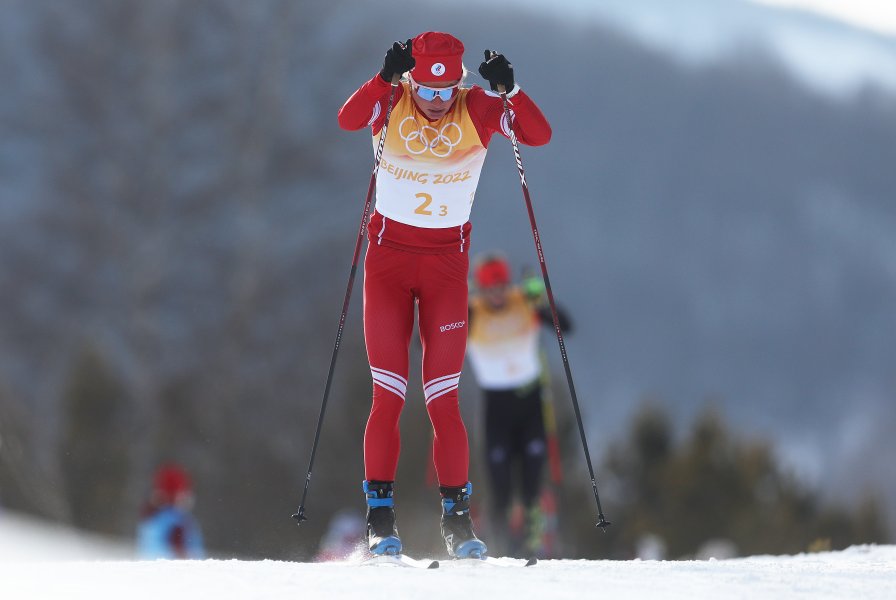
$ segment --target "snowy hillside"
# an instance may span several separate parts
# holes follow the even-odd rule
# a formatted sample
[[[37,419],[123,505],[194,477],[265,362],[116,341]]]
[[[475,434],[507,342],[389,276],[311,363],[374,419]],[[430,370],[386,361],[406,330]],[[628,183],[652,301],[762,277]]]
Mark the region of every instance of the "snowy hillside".
[[[384,566],[364,568],[351,561],[318,564],[269,561],[254,562],[230,560],[133,562],[96,560],[104,553],[114,557],[119,550],[83,539],[71,532],[51,532],[46,527],[0,514],[0,596],[7,599],[56,598],[101,600],[209,597],[217,600],[244,598],[290,599],[307,598],[334,600],[382,593],[391,598],[430,598],[438,590],[476,591],[478,597],[500,600],[527,597],[582,600],[594,597],[636,599],[685,598],[691,600],[733,598],[841,599],[846,598],[887,599],[896,597],[896,546],[856,546],[843,551],[793,556],[766,556],[726,560],[690,561],[543,561],[531,568],[497,567],[445,563],[436,571]],[[72,549],[74,544],[83,551],[81,561],[70,560],[76,554],[61,555],[60,549]]]
[[[12,562],[91,560],[112,560],[133,558],[134,554],[131,545],[83,533],[63,525],[50,523],[27,517],[0,511],[0,570],[0,574]],[[0,576],[0,592],[4,592],[3,583],[7,577]]]

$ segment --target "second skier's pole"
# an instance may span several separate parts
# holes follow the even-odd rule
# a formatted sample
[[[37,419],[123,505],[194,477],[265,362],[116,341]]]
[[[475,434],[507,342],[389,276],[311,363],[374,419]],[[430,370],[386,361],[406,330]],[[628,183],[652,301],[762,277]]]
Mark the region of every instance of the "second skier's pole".
[[[591,483],[598,510],[598,523],[595,525],[605,531],[610,524],[606,519],[603,513],[599,497],[596,480],[591,460],[567,354],[560,327],[558,315],[552,291],[530,196],[516,136],[513,130],[506,89],[503,85],[498,85],[498,90],[502,98],[507,128],[514,152],[517,166],[541,269],[552,314],[554,326],[564,365],[567,380],[576,417],[587,464],[591,478]],[[490,58],[488,50],[486,52],[486,61]]]
[[[303,491],[300,505],[297,512],[291,516],[300,524],[307,519],[304,508],[311,478],[314,461],[334,372],[338,352],[349,306],[363,239],[364,229],[370,209],[373,193],[375,189],[377,177],[396,91],[401,78],[401,74],[394,74],[391,81],[391,90],[375,159],[355,247],[345,296],[324,392]]]

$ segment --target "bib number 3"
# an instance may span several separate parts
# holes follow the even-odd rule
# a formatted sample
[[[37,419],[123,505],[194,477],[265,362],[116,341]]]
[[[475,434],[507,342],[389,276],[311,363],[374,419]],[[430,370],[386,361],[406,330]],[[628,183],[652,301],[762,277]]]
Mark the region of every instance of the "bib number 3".
[[[434,212],[428,208],[433,201],[432,195],[425,193],[416,193],[415,197],[424,201],[415,209],[414,213],[419,215],[432,216]],[[447,216],[447,205],[441,204],[443,205],[439,205],[439,211],[438,216]]]

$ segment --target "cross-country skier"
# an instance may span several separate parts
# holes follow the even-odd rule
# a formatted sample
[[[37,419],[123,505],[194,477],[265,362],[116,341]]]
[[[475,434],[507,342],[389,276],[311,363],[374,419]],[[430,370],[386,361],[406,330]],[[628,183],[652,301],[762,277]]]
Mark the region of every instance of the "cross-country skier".
[[[539,345],[540,326],[553,323],[552,313],[544,301],[545,288],[541,278],[529,277],[518,286],[513,284],[509,264],[501,254],[493,253],[475,260],[474,273],[477,293],[471,297],[469,325],[469,355],[475,376],[484,393],[487,462],[490,479],[490,519],[500,547],[510,555],[523,554],[529,556],[538,553],[539,524],[543,519],[537,504],[541,492],[542,476],[546,453],[546,438],[543,412],[542,363]],[[508,512],[516,490],[525,511],[522,536],[512,536]],[[571,327],[566,313],[558,308],[560,327],[565,332]]]
[[[346,102],[337,115],[341,128],[354,131],[370,125],[376,149],[386,116],[393,75],[403,75],[396,93],[376,183],[376,205],[368,225],[369,242],[364,267],[364,333],[373,381],[373,400],[364,438],[365,479],[363,487],[367,503],[367,531],[369,546],[374,554],[400,554],[402,546],[395,525],[393,488],[400,446],[399,421],[408,382],[408,350],[417,306],[423,354],[422,374],[426,407],[434,429],[433,458],[442,500],[441,530],[450,556],[464,558],[486,555],[486,545],[475,536],[469,511],[472,486],[468,479],[469,455],[467,433],[459,411],[458,388],[466,348],[468,308],[467,283],[471,208],[488,145],[495,132],[508,137],[510,125],[522,144],[545,145],[551,138],[550,126],[534,102],[515,84],[513,66],[503,55],[486,52],[487,58],[478,69],[493,90],[464,86],[463,43],[443,32],[426,32],[405,43],[395,42],[386,53],[381,72],[361,86]],[[505,119],[498,86],[503,84],[512,107],[511,125]]]

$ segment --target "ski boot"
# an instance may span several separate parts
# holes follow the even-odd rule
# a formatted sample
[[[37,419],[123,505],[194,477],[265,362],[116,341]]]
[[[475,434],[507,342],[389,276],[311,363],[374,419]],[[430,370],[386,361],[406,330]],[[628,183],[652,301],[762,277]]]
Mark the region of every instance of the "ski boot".
[[[402,544],[395,526],[395,518],[393,496],[393,482],[374,482],[365,480],[363,484],[367,505],[367,540],[370,551],[375,555],[396,555],[401,554]]]
[[[472,484],[468,482],[464,487],[439,487],[442,498],[443,513],[441,517],[441,532],[446,544],[448,553],[452,558],[469,559],[484,559],[487,554],[487,546],[474,535],[472,528],[472,521],[470,513],[470,495],[472,491]]]

